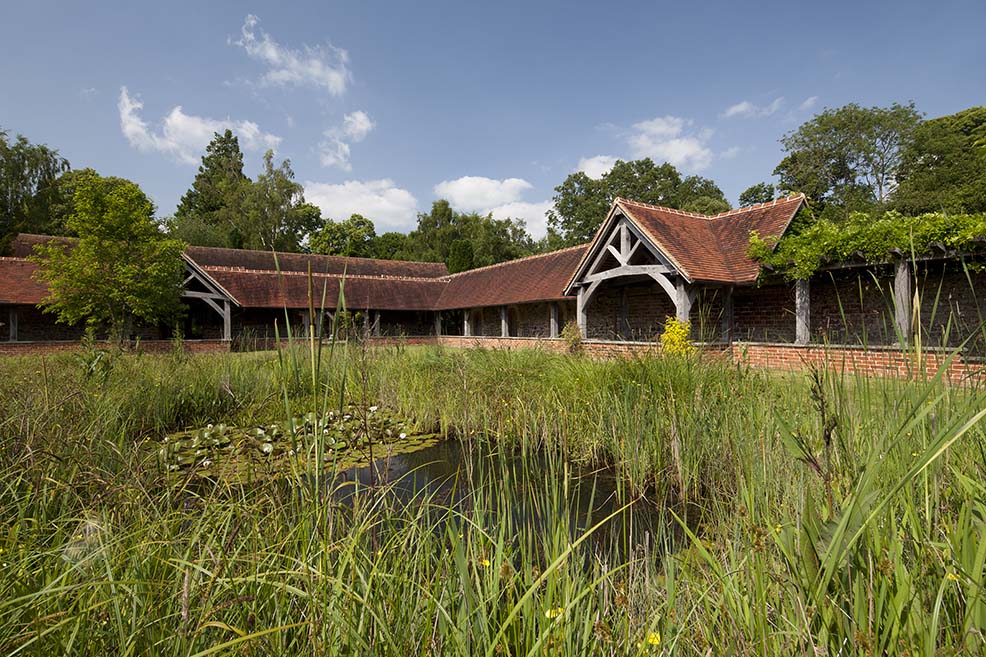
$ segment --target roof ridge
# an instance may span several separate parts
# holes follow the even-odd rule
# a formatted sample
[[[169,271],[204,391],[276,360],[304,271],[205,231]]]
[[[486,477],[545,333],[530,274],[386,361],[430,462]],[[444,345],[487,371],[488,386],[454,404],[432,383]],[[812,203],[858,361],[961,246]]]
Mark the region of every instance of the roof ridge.
[[[581,244],[562,248],[547,252],[525,256],[518,258],[471,269],[440,277],[439,278],[443,280],[447,280],[467,274],[491,269],[508,265],[515,263],[534,259],[565,252],[580,248],[588,247],[591,242]]]
[[[722,212],[715,215],[710,215],[709,218],[712,219],[723,217],[747,211],[769,207],[773,207],[781,203],[805,198],[805,193],[795,193],[782,197],[776,198],[771,201],[741,207]]]
[[[729,216],[735,214],[765,207],[772,207],[782,202],[805,198],[804,193],[794,193],[784,197],[774,199],[770,201],[728,210],[712,215],[672,208],[629,199],[622,197],[617,197],[614,202],[621,203],[626,203],[647,208],[695,218],[706,219],[714,219]]]
[[[616,197],[615,202],[620,203],[620,202],[647,208],[695,218],[709,219],[711,216],[696,212],[686,211],[665,206],[661,206],[640,201],[636,201],[622,197]]]
[[[311,271],[312,277],[348,279],[391,280],[400,280],[424,282],[444,282],[448,277],[405,276],[382,274],[378,275],[366,274],[349,274]],[[296,276],[307,276],[310,272],[304,271],[286,270],[282,271],[267,269],[256,269],[243,267],[219,265],[198,265],[204,272],[220,272]]]
[[[432,262],[409,260],[395,260],[355,256],[335,255],[315,253],[288,252],[268,250],[252,249],[240,249],[228,247],[217,247],[189,245],[186,249],[205,249],[217,251],[233,251],[239,253],[261,253],[267,255],[273,255],[277,257],[284,256],[300,256],[314,258],[324,258],[340,260],[352,260],[368,262],[382,262],[402,264],[444,266],[442,262]]]

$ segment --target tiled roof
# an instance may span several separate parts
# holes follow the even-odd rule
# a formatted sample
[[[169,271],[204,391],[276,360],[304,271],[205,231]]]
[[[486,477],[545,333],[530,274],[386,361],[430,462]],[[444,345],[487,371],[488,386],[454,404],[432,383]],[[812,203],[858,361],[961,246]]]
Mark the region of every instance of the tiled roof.
[[[7,304],[28,304],[35,305],[41,302],[48,294],[47,286],[34,280],[32,277],[37,268],[36,264],[21,258],[11,257],[0,257],[0,303]]]
[[[800,194],[710,216],[640,203],[618,198],[616,204],[690,280],[698,281],[742,284],[756,281],[761,266],[747,256],[750,232],[756,230],[764,237],[782,235],[805,199]]]
[[[391,276],[437,278],[449,275],[446,266],[442,263],[400,261],[276,252],[276,263],[274,252],[193,246],[188,246],[185,253],[201,267],[215,266],[240,268],[250,270],[307,272],[310,264],[312,273],[375,276]]]
[[[568,279],[582,258],[589,245],[585,244],[540,255],[532,256],[460,273],[448,277],[448,284],[437,303],[438,310],[521,303],[565,298],[564,291]]]
[[[284,308],[309,308],[309,289],[311,289],[313,308],[322,307],[324,290],[326,310],[336,308],[340,285],[344,279],[344,294],[347,308],[354,310],[368,309],[385,310],[432,310],[446,284],[444,280],[435,278],[424,278],[323,274],[312,274],[310,286],[307,273],[287,271],[253,270],[238,268],[205,266],[200,268],[223,288],[243,307]]]

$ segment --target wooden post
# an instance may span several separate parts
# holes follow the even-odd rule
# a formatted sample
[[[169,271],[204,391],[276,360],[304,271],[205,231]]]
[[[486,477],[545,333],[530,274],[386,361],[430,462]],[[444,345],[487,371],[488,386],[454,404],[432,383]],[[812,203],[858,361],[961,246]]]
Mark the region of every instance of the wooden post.
[[[442,334],[442,319],[440,310],[435,312],[435,317],[434,321],[435,325],[435,335],[440,337]]]
[[[585,296],[585,286],[579,288],[577,295],[577,323],[582,337],[587,339],[587,312]]]
[[[549,338],[559,338],[559,309],[557,301],[549,304],[549,311],[550,315],[549,320]]]
[[[375,311],[372,328],[372,336],[379,337],[381,333],[381,326],[380,315],[381,315],[380,311]]]
[[[679,322],[689,322],[690,314],[693,298],[688,285],[683,277],[679,276],[676,281],[676,296],[675,300],[676,312],[676,316]]]
[[[810,288],[808,279],[798,279],[796,282],[795,293],[796,315],[796,336],[795,343],[801,345],[808,344],[810,340]]]
[[[463,335],[466,337],[470,337],[473,333],[473,329],[471,321],[471,309],[467,307],[464,311],[464,318]]]
[[[312,327],[312,320],[310,311],[304,309],[301,314],[302,316],[302,337],[309,337],[313,334]]]
[[[508,311],[507,306],[500,306],[501,333],[501,337],[509,337],[509,332]]]
[[[910,262],[903,259],[896,261],[893,287],[895,314],[895,324],[902,347],[910,346],[913,336],[913,309],[912,305],[913,295],[911,268]]]
[[[9,310],[9,318],[8,341],[14,342],[18,340],[18,315],[16,307],[12,306]]]
[[[231,341],[231,306],[229,300],[223,300],[223,341]]]
[[[624,285],[621,289],[620,322],[619,320],[618,335],[623,339],[627,339],[629,336],[629,302],[627,289]]]
[[[724,289],[721,334],[721,341],[727,344],[731,344],[733,339],[733,324],[734,320],[733,297],[733,285]]]

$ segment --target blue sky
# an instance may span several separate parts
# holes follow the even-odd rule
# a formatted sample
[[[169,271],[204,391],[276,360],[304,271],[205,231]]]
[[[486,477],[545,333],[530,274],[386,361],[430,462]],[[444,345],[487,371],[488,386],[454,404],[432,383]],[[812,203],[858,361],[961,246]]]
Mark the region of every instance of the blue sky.
[[[358,210],[375,221],[378,231],[413,229],[416,215],[441,195],[461,209],[525,218],[534,236],[544,234],[543,215],[557,184],[579,167],[596,176],[615,158],[651,157],[716,180],[734,205],[741,190],[769,176],[782,155],[777,139],[821,109],[854,102],[872,106],[912,100],[930,117],[986,102],[986,2],[694,2],[329,2],[307,3],[181,2],[59,3],[35,0],[3,3],[3,37],[0,41],[0,127],[59,149],[73,165],[135,180],[150,194],[166,217],[190,184],[213,129],[229,126],[240,135],[249,175],[256,176],[264,148],[274,147],[278,158],[289,158],[308,198],[336,220]]]

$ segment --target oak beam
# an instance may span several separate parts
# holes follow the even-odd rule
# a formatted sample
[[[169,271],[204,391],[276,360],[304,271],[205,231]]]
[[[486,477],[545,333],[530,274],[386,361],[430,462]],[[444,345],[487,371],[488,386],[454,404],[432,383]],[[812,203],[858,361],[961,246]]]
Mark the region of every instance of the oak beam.
[[[584,286],[579,288],[577,295],[577,322],[580,333],[583,338],[587,338],[586,288]]]
[[[501,337],[509,337],[509,332],[508,311],[507,306],[500,306]]]
[[[810,288],[808,279],[798,279],[795,284],[795,289],[796,333],[795,343],[801,345],[808,344],[810,340]]]
[[[464,312],[463,333],[464,337],[468,337],[472,336],[473,332],[472,322],[471,319],[472,311],[470,308],[466,308]]]
[[[675,286],[675,294],[671,296],[674,300],[676,309],[676,318],[681,322],[688,322],[692,305],[694,300],[694,292],[690,285],[681,277],[678,277]]]
[[[913,293],[911,269],[910,262],[902,259],[895,262],[895,274],[893,286],[893,292],[895,316],[895,323],[901,346],[908,347],[913,339]]]
[[[551,302],[549,305],[549,338],[559,338],[559,308],[557,302]]]
[[[442,336],[442,317],[440,311],[435,311],[434,324],[435,335],[438,337]]]
[[[222,309],[223,323],[223,341],[231,341],[231,305],[228,300],[224,300]]]
[[[18,341],[18,314],[16,306],[9,307],[8,324],[8,341],[13,342]]]

